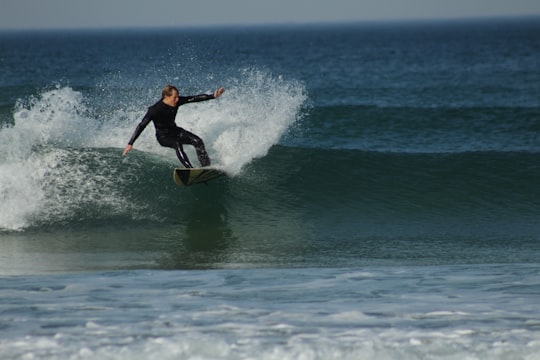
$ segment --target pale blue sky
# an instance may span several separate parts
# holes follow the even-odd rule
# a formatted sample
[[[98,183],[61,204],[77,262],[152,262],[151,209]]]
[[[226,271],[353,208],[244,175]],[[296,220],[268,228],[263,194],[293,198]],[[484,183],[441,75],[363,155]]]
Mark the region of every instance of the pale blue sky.
[[[0,0],[0,29],[96,28],[155,27],[246,24],[298,23],[381,20],[426,19],[483,17],[503,16],[540,15],[540,0],[262,0],[85,0]]]

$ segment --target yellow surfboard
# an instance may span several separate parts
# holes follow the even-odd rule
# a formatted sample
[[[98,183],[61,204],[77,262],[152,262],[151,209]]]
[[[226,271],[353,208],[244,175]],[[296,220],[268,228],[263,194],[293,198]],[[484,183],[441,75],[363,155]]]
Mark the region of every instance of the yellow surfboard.
[[[180,186],[188,186],[201,183],[205,183],[216,178],[227,175],[223,171],[215,169],[207,168],[175,168],[173,172],[173,178],[176,184]]]

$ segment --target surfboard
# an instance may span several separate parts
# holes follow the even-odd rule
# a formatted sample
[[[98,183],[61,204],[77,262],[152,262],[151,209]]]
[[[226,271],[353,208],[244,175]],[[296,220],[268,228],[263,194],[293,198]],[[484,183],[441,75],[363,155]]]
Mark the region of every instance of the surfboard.
[[[216,178],[227,175],[222,171],[217,169],[207,168],[175,168],[173,172],[173,178],[175,183],[180,186],[188,186],[196,184],[205,183]]]

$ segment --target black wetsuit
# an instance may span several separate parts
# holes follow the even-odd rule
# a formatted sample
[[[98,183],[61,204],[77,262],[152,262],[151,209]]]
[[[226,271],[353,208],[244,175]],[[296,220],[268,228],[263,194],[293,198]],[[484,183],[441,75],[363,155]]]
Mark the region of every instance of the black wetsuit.
[[[166,104],[161,100],[149,107],[146,114],[135,130],[128,144],[132,146],[151,120],[155,127],[157,139],[161,146],[175,148],[178,159],[187,168],[193,167],[183,149],[182,144],[189,144],[195,147],[200,164],[204,167],[210,165],[210,160],[205,149],[202,139],[196,135],[176,125],[175,119],[179,106],[189,103],[197,102],[214,99],[214,95],[202,94],[193,96],[180,97],[177,105],[173,107]]]

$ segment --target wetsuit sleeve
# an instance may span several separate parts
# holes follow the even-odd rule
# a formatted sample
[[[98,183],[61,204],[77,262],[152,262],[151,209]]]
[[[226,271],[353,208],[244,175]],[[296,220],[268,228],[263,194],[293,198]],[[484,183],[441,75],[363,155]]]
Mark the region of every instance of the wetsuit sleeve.
[[[214,99],[214,95],[212,94],[198,94],[200,95],[186,96],[179,97],[179,101],[178,106],[188,103],[199,102]]]
[[[137,126],[131,138],[128,143],[129,145],[133,145],[134,143],[144,130],[151,120],[152,119],[150,113],[150,111],[148,111],[142,120]]]

